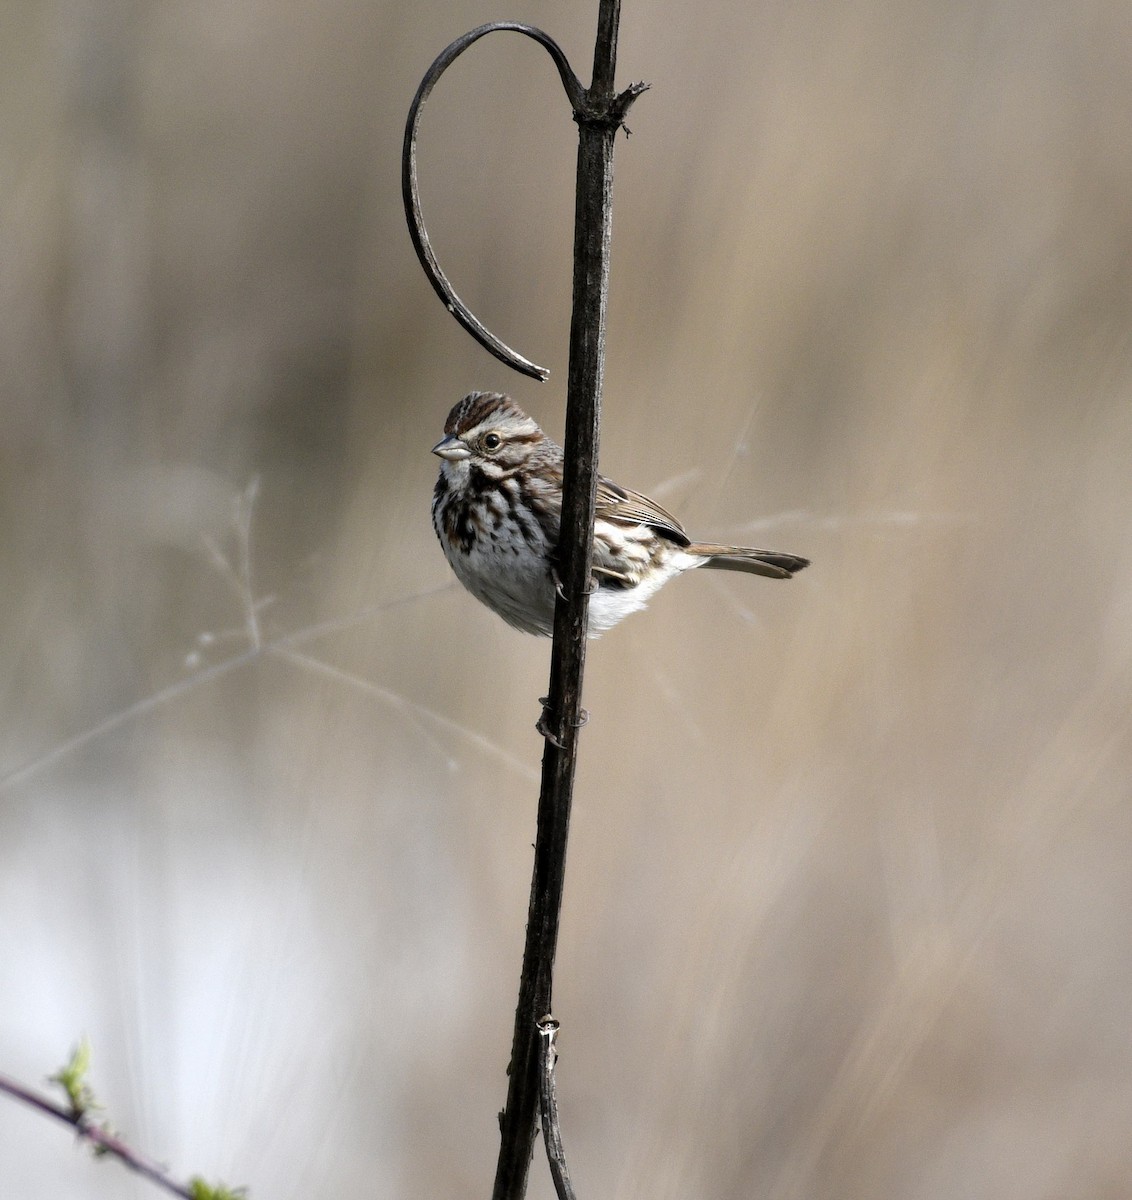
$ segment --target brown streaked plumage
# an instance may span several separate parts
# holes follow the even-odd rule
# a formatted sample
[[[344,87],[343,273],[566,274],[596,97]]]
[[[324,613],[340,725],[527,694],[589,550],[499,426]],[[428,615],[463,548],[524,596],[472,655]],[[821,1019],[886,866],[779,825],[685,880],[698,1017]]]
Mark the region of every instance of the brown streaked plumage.
[[[515,627],[544,636],[552,632],[555,595],[555,560],[561,511],[562,451],[508,396],[500,393],[472,392],[452,408],[445,425],[445,437],[432,449],[442,460],[432,505],[434,528],[454,572],[470,592]],[[792,554],[692,541],[678,520],[650,498],[599,476],[596,495],[593,572],[597,586],[590,599],[590,637],[596,636],[645,604],[672,576],[697,567],[733,570],[784,580],[808,565],[808,560]]]

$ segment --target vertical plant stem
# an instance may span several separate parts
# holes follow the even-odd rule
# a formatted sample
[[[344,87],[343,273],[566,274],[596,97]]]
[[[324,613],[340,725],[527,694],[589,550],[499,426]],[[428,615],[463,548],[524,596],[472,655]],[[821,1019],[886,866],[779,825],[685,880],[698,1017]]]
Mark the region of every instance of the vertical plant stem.
[[[620,0],[601,0],[593,80],[584,109],[575,115],[579,125],[572,312],[565,435],[564,491],[558,569],[562,590],[556,606],[549,693],[542,724],[548,733],[543,759],[533,877],[506,1106],[501,1118],[501,1145],[492,1200],[520,1200],[525,1195],[539,1096],[539,1020],[551,1010],[552,982],[561,907],[578,734],[582,719],[581,697],[585,654],[607,304],[612,214],[613,146],[622,111],[615,106],[613,88]]]

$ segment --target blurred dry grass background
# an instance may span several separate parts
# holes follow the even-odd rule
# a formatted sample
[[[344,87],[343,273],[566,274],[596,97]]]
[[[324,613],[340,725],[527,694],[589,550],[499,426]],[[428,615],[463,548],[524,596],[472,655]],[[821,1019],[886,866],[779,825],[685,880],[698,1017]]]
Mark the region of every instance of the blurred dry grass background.
[[[1126,1197],[1132,1190],[1132,687],[1132,11],[1126,3],[774,3],[624,9],[619,79],[652,81],[619,148],[603,469],[668,501],[703,536],[753,539],[814,558],[792,585],[693,576],[593,647],[557,989],[564,1133],[580,1195],[639,1198]],[[574,135],[551,65],[533,45],[501,34],[458,61],[426,109],[421,145],[424,207],[441,258],[461,293],[501,336],[555,372],[544,388],[508,376],[446,317],[419,272],[402,224],[398,178],[401,123],[420,74],[446,41],[483,20],[510,17],[544,24],[587,76],[596,4],[537,6],[70,0],[6,6],[0,43],[0,332],[4,788],[0,802],[0,1068],[33,1082],[56,1068],[82,1030],[95,1042],[95,1084],[117,1126],[178,1171],[250,1185],[253,1197],[488,1195],[526,908],[547,645],[513,633],[456,589],[396,604],[449,581],[428,522],[433,443],[449,405],[470,387],[504,387],[560,434],[568,317]],[[0,1191],[16,1199],[153,1195],[113,1166],[91,1164],[39,1116],[0,1103]],[[239,567],[232,511],[259,478],[248,547],[266,636],[332,626],[298,646],[307,662],[268,657],[188,687],[69,749],[68,740],[246,647],[244,605],[207,540]],[[530,1195],[551,1195],[539,1161]]]

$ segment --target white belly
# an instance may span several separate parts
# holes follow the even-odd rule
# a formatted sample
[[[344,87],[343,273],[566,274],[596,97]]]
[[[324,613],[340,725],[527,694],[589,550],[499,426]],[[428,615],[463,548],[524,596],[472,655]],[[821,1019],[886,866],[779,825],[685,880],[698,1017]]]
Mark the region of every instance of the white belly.
[[[556,595],[553,578],[536,558],[526,564],[502,545],[480,538],[466,554],[456,550],[447,555],[454,572],[469,592],[514,627],[528,633],[545,636],[552,636]],[[618,623],[627,616],[644,608],[655,593],[673,576],[702,563],[702,559],[675,551],[643,581],[632,587],[599,586],[589,599],[589,638],[595,638]]]

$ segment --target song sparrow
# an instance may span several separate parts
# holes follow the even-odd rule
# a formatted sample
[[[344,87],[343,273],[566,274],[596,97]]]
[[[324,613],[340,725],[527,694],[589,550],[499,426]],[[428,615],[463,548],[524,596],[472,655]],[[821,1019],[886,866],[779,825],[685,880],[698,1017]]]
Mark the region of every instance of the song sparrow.
[[[552,634],[556,591],[555,561],[562,502],[563,450],[505,394],[475,391],[456,404],[445,421],[445,436],[431,451],[442,459],[432,505],[433,525],[450,565],[466,590],[518,629],[541,636]],[[647,497],[598,477],[592,570],[596,586],[589,603],[589,637],[597,636],[629,614],[644,608],[654,593],[672,577],[690,568],[705,567],[742,571],[782,580],[808,565],[806,558],[758,549],[692,542],[676,518]]]

